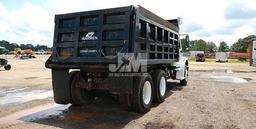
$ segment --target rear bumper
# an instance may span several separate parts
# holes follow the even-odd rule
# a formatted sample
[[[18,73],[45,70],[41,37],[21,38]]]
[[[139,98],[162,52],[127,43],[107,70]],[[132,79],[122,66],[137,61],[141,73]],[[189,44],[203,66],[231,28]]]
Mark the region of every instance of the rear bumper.
[[[81,60],[80,58],[71,58],[67,60],[53,60],[52,56],[51,55],[47,61],[46,60],[45,66],[46,68],[57,69],[84,69],[88,71],[97,72],[97,71],[101,72],[101,71],[105,72],[109,72],[109,65],[111,64],[115,64],[119,66],[123,64],[125,62],[118,62],[116,58],[112,59],[104,58],[93,58],[95,59],[89,58]],[[177,62],[178,59],[140,59],[142,60],[137,60],[139,65],[142,66],[150,67],[153,66],[157,66],[161,65],[161,66],[165,65],[170,65],[175,62]],[[117,64],[120,63],[122,64]]]
[[[116,60],[108,59],[100,59],[102,60],[92,59],[94,60],[89,59],[85,62],[87,63],[82,63],[81,60],[78,59],[80,58],[74,59],[54,61],[51,55],[46,62],[45,65],[46,68],[57,69],[63,69],[61,70],[70,69],[83,69],[92,70],[97,72],[98,71],[104,71],[108,70],[108,68],[109,64],[113,64],[115,61]]]

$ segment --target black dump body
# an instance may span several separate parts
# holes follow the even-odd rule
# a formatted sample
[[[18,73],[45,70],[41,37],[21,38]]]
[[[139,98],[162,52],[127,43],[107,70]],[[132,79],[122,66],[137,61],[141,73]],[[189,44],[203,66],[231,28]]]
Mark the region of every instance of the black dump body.
[[[146,56],[140,61],[146,61],[148,66],[149,65],[169,64],[178,60],[179,54],[178,49],[179,51],[179,28],[177,23],[177,19],[173,20],[165,20],[142,7],[127,6],[127,7],[116,8],[74,13],[58,15],[55,16],[55,26],[53,48],[53,53],[46,63],[46,67],[51,68],[68,68],[66,69],[82,68],[88,66],[93,67],[97,67],[101,65],[112,64],[117,64],[117,53],[146,53]]]

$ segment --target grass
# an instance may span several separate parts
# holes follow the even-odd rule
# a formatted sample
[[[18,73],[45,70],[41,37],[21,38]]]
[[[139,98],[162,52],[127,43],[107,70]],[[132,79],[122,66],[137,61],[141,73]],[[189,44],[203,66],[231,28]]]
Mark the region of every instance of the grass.
[[[240,61],[237,59],[228,59],[228,62],[226,63],[249,63],[249,61]],[[216,60],[214,59],[207,58],[206,57],[205,62],[216,62]],[[189,62],[196,62],[196,60],[192,58],[189,58]]]
[[[249,63],[249,61],[240,61],[237,59],[230,59],[229,58],[228,63]]]

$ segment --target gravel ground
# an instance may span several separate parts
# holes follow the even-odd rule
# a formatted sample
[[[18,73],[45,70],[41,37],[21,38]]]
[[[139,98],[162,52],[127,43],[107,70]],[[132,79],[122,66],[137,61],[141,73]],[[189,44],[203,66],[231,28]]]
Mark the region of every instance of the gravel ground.
[[[192,62],[190,65],[189,82],[187,87],[180,87],[177,83],[172,81],[168,85],[168,96],[164,102],[158,105],[155,104],[147,114],[140,114],[124,110],[116,101],[110,98],[98,98],[93,104],[86,107],[75,107],[71,105],[55,105],[51,99],[43,100],[36,100],[13,106],[0,106],[0,128],[14,128],[35,129],[33,128],[46,129],[59,128],[76,129],[80,128],[109,129],[121,128],[134,129],[160,129],[158,128],[173,129],[252,129],[256,128],[256,68],[244,63],[233,64],[221,63],[202,63]],[[10,71],[0,71],[0,89],[14,87],[27,87],[30,89],[51,89],[51,81],[50,70],[45,69],[42,64],[46,59],[46,55],[33,60],[20,60],[12,59],[10,61],[15,68]],[[234,83],[224,80],[218,80],[212,77],[219,77],[223,78],[228,77],[238,77],[249,82],[238,82]],[[16,71],[19,75],[12,76]],[[30,81],[23,79],[30,77]],[[10,81],[14,79],[15,77],[15,81]]]

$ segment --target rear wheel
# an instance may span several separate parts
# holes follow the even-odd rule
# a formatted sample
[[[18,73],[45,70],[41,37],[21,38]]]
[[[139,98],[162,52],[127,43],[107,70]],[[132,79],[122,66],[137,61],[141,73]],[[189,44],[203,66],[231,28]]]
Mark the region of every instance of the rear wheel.
[[[72,74],[73,77],[71,77],[71,90],[72,104],[77,106],[81,106],[88,105],[92,103],[95,97],[94,96],[94,92],[92,91],[87,91],[86,89],[79,87],[82,85],[86,83],[86,82],[80,73],[81,72],[75,72],[73,76]]]
[[[184,71],[184,79],[182,80],[180,80],[180,84],[183,86],[186,86],[188,81],[188,68],[186,64]]]
[[[150,75],[151,74],[146,73],[141,76],[137,77],[134,78],[133,92],[132,97],[133,104],[132,105],[134,110],[138,112],[144,113],[150,110],[152,103],[153,96],[152,95],[153,88],[152,84],[152,79]]]
[[[8,65],[4,66],[5,71],[6,70],[10,70],[11,69],[11,65],[10,64],[6,64]]]
[[[158,103],[160,103],[164,101],[166,96],[166,81],[165,72],[162,70],[158,70],[154,72],[153,76],[154,92],[154,101]]]

